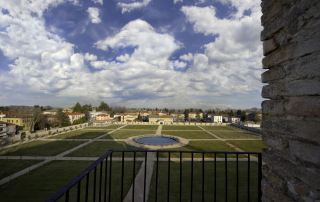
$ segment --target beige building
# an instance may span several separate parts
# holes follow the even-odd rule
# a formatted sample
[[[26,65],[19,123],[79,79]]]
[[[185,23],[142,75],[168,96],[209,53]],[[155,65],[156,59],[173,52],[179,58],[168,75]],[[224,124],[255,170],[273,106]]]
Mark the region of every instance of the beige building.
[[[173,117],[172,117],[168,115],[161,115],[163,116],[155,115],[150,115],[149,118],[149,123],[154,124],[163,124],[161,125],[172,124],[173,122]]]
[[[223,117],[221,116],[216,115],[214,116],[213,117],[213,122],[216,123],[222,123],[223,121]]]
[[[68,116],[71,123],[72,125],[73,122],[82,118],[86,116],[85,115],[84,113],[73,112],[71,113],[67,113]]]
[[[188,115],[188,118],[191,119],[195,119],[199,118],[202,119],[203,117],[203,113],[202,112],[198,113],[194,112],[190,112]]]
[[[120,115],[120,121],[123,122],[132,122],[137,121],[139,114],[140,113],[127,113]]]
[[[32,124],[32,117],[25,117],[21,118],[17,117],[2,117],[1,116],[0,121],[13,124],[17,125],[23,128],[23,130],[30,130],[30,128]]]
[[[109,116],[111,115],[106,113],[103,113],[96,115],[95,119],[97,120],[95,121],[110,121],[113,119]]]
[[[231,123],[240,123],[240,121],[241,121],[239,117],[231,117]]]

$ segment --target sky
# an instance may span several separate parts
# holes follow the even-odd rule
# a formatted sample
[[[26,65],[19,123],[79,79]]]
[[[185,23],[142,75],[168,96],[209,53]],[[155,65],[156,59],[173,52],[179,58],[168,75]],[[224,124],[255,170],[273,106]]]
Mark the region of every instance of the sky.
[[[260,39],[261,26],[260,21],[261,14],[260,1],[252,0],[94,0],[0,0],[0,105],[35,105],[70,106],[76,102],[96,104],[103,100],[112,105],[132,107],[205,108],[223,107],[234,108],[242,108],[259,107],[262,100],[260,94],[262,85],[260,80],[261,70],[262,49]]]

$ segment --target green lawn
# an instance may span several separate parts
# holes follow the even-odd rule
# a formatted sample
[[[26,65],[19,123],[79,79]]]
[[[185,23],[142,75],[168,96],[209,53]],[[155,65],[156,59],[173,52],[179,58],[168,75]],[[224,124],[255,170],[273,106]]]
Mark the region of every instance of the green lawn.
[[[243,131],[241,130],[233,127],[227,126],[200,126],[206,130],[214,131],[218,130],[225,131]]]
[[[181,125],[163,125],[162,131],[163,130],[202,130],[197,126]]]
[[[262,137],[260,136],[258,136],[248,132],[240,131],[227,131],[229,130],[224,131],[218,130],[220,131],[209,131],[216,135],[220,137],[220,138],[229,139],[258,139]]]
[[[88,161],[54,161],[14,180],[4,185],[0,186],[0,196],[2,202],[31,202],[44,201],[52,194],[83,170],[90,162]],[[121,162],[112,162],[112,184],[111,197],[113,201],[119,201],[120,196],[121,168]],[[124,167],[124,195],[127,193],[132,183],[133,169],[133,162],[125,162]],[[92,201],[93,195],[93,172],[90,175],[89,188],[89,201]],[[70,198],[76,199],[74,189],[73,188],[70,193]],[[85,179],[81,185],[83,191],[81,193],[83,199],[84,195]],[[141,164],[141,162],[136,162],[136,172],[138,171]],[[97,175],[97,187],[100,180],[99,175]],[[104,173],[103,171],[102,179],[104,180]],[[105,169],[105,163],[102,168]],[[98,171],[100,171],[100,167],[98,167]],[[52,173],[49,176],[48,173]],[[96,194],[98,194],[97,190]]]
[[[151,134],[155,134],[155,130],[123,130],[119,129],[121,130],[116,131],[111,134],[109,134],[106,136],[101,139],[125,139],[129,137],[142,135]]]
[[[97,127],[93,126],[94,127],[89,127],[86,129],[90,129],[99,130],[97,129],[106,130],[111,130],[116,129],[122,126],[123,126],[125,125],[117,124],[112,124],[110,125],[101,127]]]
[[[123,128],[124,129],[141,129],[152,130],[156,130],[158,127],[158,125],[128,125]]]
[[[216,188],[216,200],[219,202],[225,201],[225,194],[226,190],[225,187],[225,162],[216,162],[216,179],[214,173],[214,162],[205,162],[204,171],[204,197],[205,201],[214,201],[214,193]],[[170,201],[174,202],[179,201],[180,181],[179,163],[175,162],[170,162]],[[158,192],[157,190],[158,201],[167,201],[168,177],[168,162],[159,162],[158,185]],[[193,201],[202,201],[202,163],[194,162],[193,167],[193,198],[192,196]],[[190,201],[191,185],[191,162],[182,162],[182,201]],[[236,197],[236,162],[227,162],[227,179],[228,184],[227,189],[227,193],[228,201],[235,201]],[[247,201],[247,162],[239,162],[239,201]],[[251,161],[250,166],[250,201],[257,201],[258,188],[258,174],[257,163]],[[150,193],[149,194],[149,201],[151,202],[155,201],[155,197],[156,191],[155,186],[156,178],[156,163],[154,169]],[[216,187],[215,189],[214,182],[216,180]]]
[[[73,152],[66,156],[85,157],[96,157],[100,156],[108,150],[110,149],[119,150],[127,150],[131,149],[132,150],[136,149],[135,147],[128,145],[124,142],[120,142],[113,141],[111,142],[94,142],[87,145]],[[120,155],[120,153],[116,153],[113,155],[118,156]]]
[[[171,149],[169,150],[173,150],[192,151],[190,150],[197,151],[223,151],[234,152],[235,150],[222,141],[190,141],[189,144],[183,147]],[[176,158],[179,157],[179,153],[171,153],[171,156]],[[191,154],[189,153],[185,153],[184,152],[183,157],[191,157]],[[162,157],[166,157],[169,155],[166,153],[160,153],[160,156]],[[197,158],[201,157],[203,155],[199,154],[194,154],[194,157]],[[215,155],[213,154],[205,154],[205,157],[212,157]],[[224,157],[224,155],[222,154],[218,154],[217,157]],[[233,157],[235,156],[230,154],[229,157]]]
[[[240,148],[245,151],[252,152],[262,152],[262,149],[267,147],[266,146],[263,142],[264,141],[258,140],[243,140],[239,141],[226,141]]]
[[[0,160],[0,179],[4,178],[5,177],[15,173],[21,170],[39,162],[41,161],[37,160],[15,160],[9,159],[11,160]]]
[[[89,130],[83,129],[85,130],[80,130],[66,133],[50,137],[50,139],[92,139],[107,133],[109,131],[107,130],[100,131]]]
[[[111,201],[120,201],[121,195],[121,185],[122,165],[121,161],[112,161],[111,184],[111,191],[110,193]],[[141,161],[136,161],[135,166],[135,171],[133,174],[133,165],[133,161],[129,162],[128,161],[123,164],[124,171],[123,169],[124,176],[123,174],[123,191],[122,200],[126,196],[133,182],[133,175],[136,175],[139,170],[141,165]],[[108,162],[107,175],[107,183],[105,187],[105,164],[104,162],[102,168],[101,187],[101,198],[103,202],[105,198],[105,195],[108,200],[109,194],[110,166],[110,162]],[[94,172],[92,172],[89,177],[88,201],[93,201],[94,194],[93,190],[94,180]],[[100,175],[100,170],[101,166],[97,166],[96,187],[96,192],[95,197],[96,195],[95,201],[99,201]],[[87,182],[85,178],[81,187],[80,197],[80,201],[85,201],[85,194],[86,192],[84,184]],[[70,194],[70,198],[69,196],[70,201],[76,201],[77,195],[77,186],[71,189]],[[58,201],[65,201],[64,197]]]
[[[34,141],[32,142],[23,144],[12,147],[6,149],[0,150],[0,155],[21,156],[49,156],[56,155],[83,143],[84,142],[63,141]]]
[[[204,131],[182,131],[176,130],[178,131],[171,130],[173,131],[162,131],[162,134],[169,135],[177,136],[180,137],[188,139],[214,139],[216,138],[209,134]]]

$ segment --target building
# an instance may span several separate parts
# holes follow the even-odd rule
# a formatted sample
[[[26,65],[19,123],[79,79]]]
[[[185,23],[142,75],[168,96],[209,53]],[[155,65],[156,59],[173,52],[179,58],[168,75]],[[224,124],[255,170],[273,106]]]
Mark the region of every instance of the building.
[[[213,122],[216,123],[222,123],[223,121],[223,117],[218,115],[214,115],[216,116],[213,116]]]
[[[240,123],[241,119],[238,117],[231,117],[231,123]]]
[[[170,115],[172,116],[170,117],[172,117],[174,122],[184,122],[185,120],[185,115],[182,113],[174,113]]]
[[[227,116],[223,116],[223,122],[225,123],[229,123],[231,120],[231,118]]]
[[[188,115],[189,120],[192,119],[190,120],[195,119],[202,119],[203,117],[203,113],[201,112],[189,112]]]
[[[123,122],[132,122],[137,121],[138,117],[139,117],[139,113],[126,113],[121,115],[120,116],[120,121]]]
[[[54,109],[50,109],[52,110],[47,110],[42,112],[44,116],[45,115],[51,115],[55,116],[57,114],[58,110]]]
[[[33,118],[31,117],[5,117],[1,118],[0,116],[0,121],[7,123],[14,124],[23,128],[23,130],[30,130],[30,129],[32,125]]]
[[[9,136],[17,134],[19,126],[14,124],[9,123],[0,121],[0,138]]]
[[[150,115],[149,118],[149,123],[154,124],[159,124],[163,125],[168,124],[173,124],[173,117],[172,117],[168,115],[161,115],[163,116],[155,115]]]
[[[105,113],[101,113],[95,116],[95,118],[96,121],[101,121],[102,122],[107,121],[111,121],[112,119],[110,116],[110,114]]]
[[[85,115],[84,113],[73,112],[71,113],[67,113],[68,116],[71,123],[72,125],[73,122],[82,118],[86,116]]]

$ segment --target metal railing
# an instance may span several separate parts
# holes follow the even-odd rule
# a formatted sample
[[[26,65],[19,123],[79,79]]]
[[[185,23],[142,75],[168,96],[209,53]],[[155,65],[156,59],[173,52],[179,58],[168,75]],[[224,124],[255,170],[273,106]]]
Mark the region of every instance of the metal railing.
[[[253,152],[232,152],[210,151],[148,150],[137,150],[115,151],[109,150],[86,168],[77,176],[70,181],[47,200],[48,202],[59,201],[127,201],[156,201],[191,201],[261,201],[261,174],[262,160],[261,153]]]

